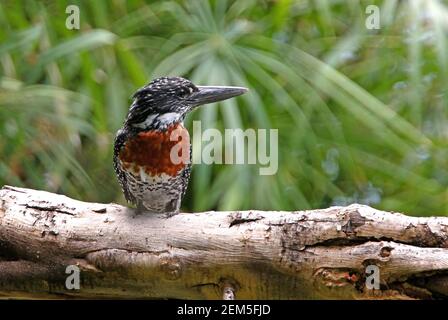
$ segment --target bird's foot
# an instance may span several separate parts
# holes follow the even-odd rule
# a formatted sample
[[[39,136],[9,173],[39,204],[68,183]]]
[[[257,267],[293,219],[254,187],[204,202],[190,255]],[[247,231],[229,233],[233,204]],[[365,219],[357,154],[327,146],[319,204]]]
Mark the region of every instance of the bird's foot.
[[[174,216],[178,214],[180,212],[176,211],[172,211],[174,212],[165,212],[164,214],[165,218],[169,218]]]
[[[139,215],[147,211],[147,210],[140,201],[139,203],[138,201],[137,206],[135,210],[135,215]]]

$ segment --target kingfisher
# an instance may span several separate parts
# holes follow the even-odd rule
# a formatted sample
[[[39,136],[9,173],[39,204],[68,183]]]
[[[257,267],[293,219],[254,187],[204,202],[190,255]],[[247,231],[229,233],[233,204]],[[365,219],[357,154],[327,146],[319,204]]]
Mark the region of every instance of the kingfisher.
[[[232,98],[247,92],[247,88],[226,86],[197,86],[187,79],[179,77],[163,77],[153,80],[148,84],[136,91],[122,128],[118,130],[115,138],[113,159],[114,169],[126,200],[137,206],[137,212],[165,213],[168,217],[179,212],[181,201],[186,192],[190,176],[192,151],[188,130],[184,127],[183,122],[187,114],[199,106]]]

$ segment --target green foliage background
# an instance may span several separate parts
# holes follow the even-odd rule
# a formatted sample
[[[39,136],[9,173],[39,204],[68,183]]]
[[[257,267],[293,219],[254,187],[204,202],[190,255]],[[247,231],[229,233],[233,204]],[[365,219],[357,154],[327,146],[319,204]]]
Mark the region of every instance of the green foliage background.
[[[389,210],[421,215],[443,215],[448,213],[448,94],[448,7],[446,2],[433,0],[398,1],[394,0],[374,1],[381,9],[381,30],[367,30],[365,7],[373,1],[302,0],[292,1],[125,1],[43,1],[25,0],[0,2],[0,183],[49,190],[87,201],[125,203],[112,169],[112,145],[115,132],[121,125],[127,111],[132,93],[156,76],[181,74],[198,84],[248,86],[251,92],[239,98],[201,108],[188,117],[187,124],[190,128],[193,120],[201,119],[203,128],[279,128],[279,170],[275,176],[260,176],[255,165],[195,165],[184,207],[186,211],[242,209],[295,210],[358,202]],[[81,17],[81,30],[67,30],[65,8],[70,4],[79,5]]]

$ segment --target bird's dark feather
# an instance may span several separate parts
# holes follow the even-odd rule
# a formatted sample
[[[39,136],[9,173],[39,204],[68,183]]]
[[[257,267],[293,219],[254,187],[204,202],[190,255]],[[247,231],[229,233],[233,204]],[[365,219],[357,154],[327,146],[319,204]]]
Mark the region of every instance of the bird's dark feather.
[[[127,130],[121,128],[117,133],[114,143],[114,147],[113,162],[115,172],[124,194],[126,200],[134,204],[137,203],[136,199],[128,189],[127,180],[125,173],[121,170],[119,162],[119,154],[122,148],[124,147],[125,143],[130,136]]]

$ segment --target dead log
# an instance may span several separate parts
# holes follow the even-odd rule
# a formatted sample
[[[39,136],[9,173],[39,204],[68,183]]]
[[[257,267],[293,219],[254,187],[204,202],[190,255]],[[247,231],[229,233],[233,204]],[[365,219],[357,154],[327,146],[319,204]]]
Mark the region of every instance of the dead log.
[[[239,299],[431,299],[448,297],[448,217],[414,217],[377,210],[367,206],[355,204],[345,207],[293,212],[248,211],[184,213],[168,218],[160,215],[148,214],[136,215],[134,210],[115,204],[86,203],[48,192],[5,186],[0,191],[0,297],[57,298],[75,297],[88,298],[120,298]],[[79,274],[79,290],[75,284]]]

